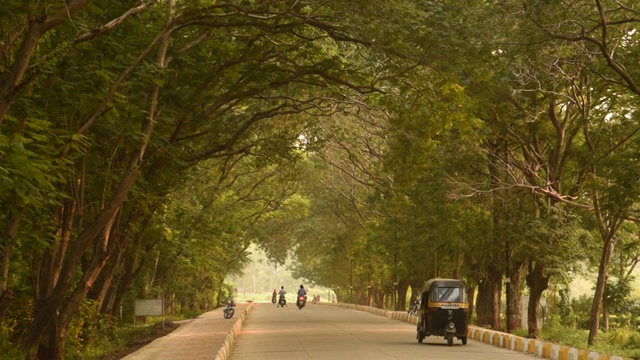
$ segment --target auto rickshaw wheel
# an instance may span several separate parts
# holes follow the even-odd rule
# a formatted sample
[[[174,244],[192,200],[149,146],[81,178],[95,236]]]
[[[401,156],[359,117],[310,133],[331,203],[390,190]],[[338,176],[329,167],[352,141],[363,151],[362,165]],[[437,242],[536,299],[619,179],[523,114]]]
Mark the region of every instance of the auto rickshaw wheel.
[[[467,343],[467,337],[465,336],[466,337],[462,337],[461,340],[463,345],[466,345]]]
[[[424,332],[420,331],[417,332],[417,337],[418,343],[423,343],[423,341],[425,337]]]
[[[450,333],[446,335],[447,341],[448,346],[452,346],[453,344],[453,334]]]

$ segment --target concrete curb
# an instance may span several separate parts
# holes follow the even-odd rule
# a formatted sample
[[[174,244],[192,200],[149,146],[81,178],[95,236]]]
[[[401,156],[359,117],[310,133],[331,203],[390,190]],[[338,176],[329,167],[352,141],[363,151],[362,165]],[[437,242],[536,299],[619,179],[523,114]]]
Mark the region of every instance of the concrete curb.
[[[224,360],[230,358],[232,348],[239,333],[241,329],[245,319],[249,314],[254,307],[254,303],[252,301],[242,312],[242,313],[237,319],[233,327],[226,336],[223,344],[218,351],[215,357],[215,360]]]
[[[542,358],[557,360],[631,360],[633,359],[608,355],[586,350],[579,349],[540,340],[525,338],[514,335],[470,325],[468,338],[498,347],[529,354]]]
[[[556,344],[539,340],[520,337],[515,335],[470,325],[469,328],[468,338],[498,347],[534,355],[541,358],[545,358],[555,360],[633,360],[633,359],[607,355]],[[407,312],[389,311],[372,307],[352,304],[334,303],[319,303],[322,305],[327,305],[365,311],[392,319],[406,322],[416,325],[419,317],[409,315]]]

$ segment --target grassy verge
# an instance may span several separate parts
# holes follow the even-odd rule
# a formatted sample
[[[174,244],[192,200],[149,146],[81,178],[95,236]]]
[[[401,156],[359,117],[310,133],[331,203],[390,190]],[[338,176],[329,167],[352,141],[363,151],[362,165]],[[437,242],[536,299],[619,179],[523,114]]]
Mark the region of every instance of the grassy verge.
[[[99,337],[94,337],[92,341],[81,346],[71,343],[66,348],[65,360],[118,360],[132,353],[156,339],[170,333],[179,327],[179,324],[166,320],[163,327],[161,323],[157,323],[147,326],[139,326],[135,329],[131,326],[117,327]],[[19,347],[8,341],[6,337],[0,335],[0,360],[14,360],[24,358],[24,354]]]
[[[179,324],[169,321],[165,321],[163,327],[162,323],[156,323],[149,326],[140,326],[135,329],[131,327],[122,328],[118,328],[113,336],[107,341],[100,341],[83,347],[82,351],[72,358],[68,357],[68,359],[97,360],[118,360],[132,353],[156,339],[167,335],[179,327]]]
[[[0,360],[12,360],[24,358],[24,354],[20,350],[20,349],[12,344],[8,341],[6,336],[0,333]]]
[[[594,346],[588,346],[587,342],[589,331],[587,330],[565,328],[560,326],[542,327],[540,334],[541,341],[542,340],[575,348],[597,352],[603,354],[640,360],[640,334],[636,331],[628,329],[617,329],[607,332],[601,331]],[[514,334],[523,337],[527,337],[526,329],[514,332]]]

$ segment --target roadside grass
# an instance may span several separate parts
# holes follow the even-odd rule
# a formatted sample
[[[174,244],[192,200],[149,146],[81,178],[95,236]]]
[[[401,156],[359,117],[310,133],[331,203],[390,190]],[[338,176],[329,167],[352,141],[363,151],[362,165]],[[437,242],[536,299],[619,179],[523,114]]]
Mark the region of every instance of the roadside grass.
[[[67,351],[67,359],[74,360],[118,360],[132,353],[156,339],[167,335],[179,327],[180,325],[169,320],[163,324],[160,322],[144,326],[139,326],[134,329],[132,326],[118,327],[110,337],[86,345],[77,354],[70,354]]]
[[[20,351],[20,349],[8,341],[7,336],[0,332],[0,360],[11,360],[20,359],[24,357],[24,353]]]
[[[546,341],[579,349],[591,351],[606,355],[630,358],[636,360],[640,360],[640,333],[631,329],[614,329],[607,332],[600,330],[596,344],[592,346],[588,346],[587,342],[589,331],[582,329],[575,329],[557,326],[546,326],[541,329],[540,334],[540,339]],[[516,336],[527,337],[527,330],[519,330],[514,332]]]
[[[152,331],[151,327],[139,327],[135,329],[131,326],[119,326],[114,329],[109,336],[104,336],[81,347],[75,348],[66,348],[66,358],[70,360],[88,359],[87,360],[101,359],[105,356],[116,352],[121,349],[129,347],[136,343],[137,339],[146,335]]]
[[[114,326],[109,332],[99,336],[93,335],[90,341],[88,341],[81,345],[72,342],[68,344],[65,349],[65,360],[119,360],[149,343],[158,338],[166,335],[179,327],[179,324],[165,320],[164,326],[160,323],[156,323],[145,326],[138,326],[134,329],[132,325]],[[0,336],[0,360],[10,360],[23,359],[24,355],[19,346],[10,342],[6,336]]]

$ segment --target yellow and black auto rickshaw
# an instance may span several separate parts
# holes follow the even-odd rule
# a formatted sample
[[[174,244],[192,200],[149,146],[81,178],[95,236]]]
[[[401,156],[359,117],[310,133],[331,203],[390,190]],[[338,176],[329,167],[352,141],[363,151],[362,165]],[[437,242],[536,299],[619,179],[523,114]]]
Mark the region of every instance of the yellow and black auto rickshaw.
[[[421,344],[426,336],[441,336],[445,338],[449,346],[452,346],[454,337],[461,340],[463,345],[467,343],[468,323],[468,303],[466,297],[466,290],[464,281],[456,279],[435,278],[427,281],[423,287],[421,297],[421,303],[419,311],[419,320],[417,326],[417,340]]]

